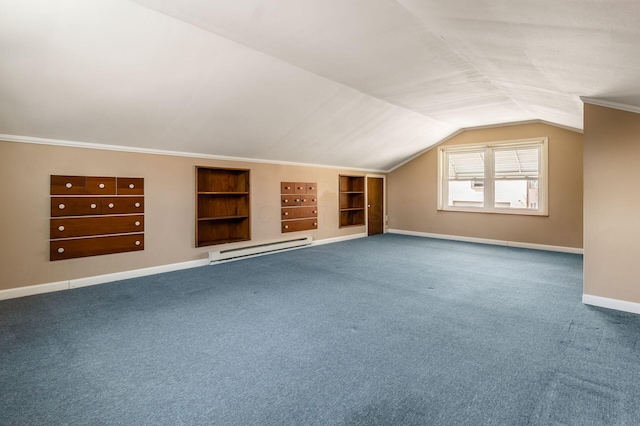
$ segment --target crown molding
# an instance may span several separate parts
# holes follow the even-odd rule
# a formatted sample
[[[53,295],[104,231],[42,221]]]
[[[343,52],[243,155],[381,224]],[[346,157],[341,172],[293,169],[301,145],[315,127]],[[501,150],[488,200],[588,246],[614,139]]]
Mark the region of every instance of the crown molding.
[[[14,135],[0,134],[0,141],[24,143],[68,147],[134,153],[156,155],[172,156],[204,159],[267,164],[305,167],[324,168],[331,169],[378,173],[387,173],[387,170],[316,164],[264,159],[237,157],[216,155],[197,153],[146,148],[83,142],[33,137]]]
[[[640,114],[640,107],[638,106],[624,104],[605,100],[594,98],[581,96],[580,99],[585,103],[591,104],[593,105],[605,107]]]

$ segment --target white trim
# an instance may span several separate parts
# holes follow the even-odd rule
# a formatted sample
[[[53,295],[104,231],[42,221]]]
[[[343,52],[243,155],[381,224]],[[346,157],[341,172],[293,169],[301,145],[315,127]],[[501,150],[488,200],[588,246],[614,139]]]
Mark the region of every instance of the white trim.
[[[438,239],[477,243],[528,249],[550,251],[577,254],[583,254],[583,249],[581,248],[559,246],[510,241],[490,239],[451,235],[430,233],[395,229],[389,229],[389,233]]]
[[[640,314],[640,303],[632,302],[623,300],[607,298],[588,294],[583,294],[582,301],[583,304],[610,309],[637,314]]]
[[[336,237],[313,241],[312,246],[322,245],[355,239],[366,237],[368,236],[367,233],[359,233],[357,234],[353,234],[337,237]]]
[[[150,148],[132,147],[117,145],[62,140],[14,135],[0,134],[0,141],[37,144],[79,148],[135,153],[206,159],[241,162],[294,166],[323,168],[367,172],[387,173],[385,170],[340,166],[326,165],[275,160],[237,157],[187,152],[164,150]]]
[[[59,281],[50,283],[21,287],[3,290],[0,290],[0,300],[5,300],[27,296],[65,290],[69,290],[69,281]]]
[[[638,106],[630,105],[609,101],[593,98],[581,96],[580,99],[585,103],[610,108],[621,110],[634,113],[640,113],[640,107]]]
[[[107,283],[115,281],[146,276],[210,265],[209,259],[196,260],[120,272],[90,277],[41,284],[21,287],[3,290],[0,290],[0,300],[4,300],[22,297],[89,286]],[[360,233],[314,241],[312,242],[311,246],[321,245],[354,239],[358,238],[367,237],[367,233]],[[223,261],[215,262],[216,264],[269,254],[276,252],[270,252],[251,256]],[[283,250],[282,251],[294,250],[310,246],[299,247]]]
[[[209,264],[208,259],[205,259],[157,266],[114,273],[77,279],[73,279],[69,281],[70,285],[70,289],[83,287],[123,280],[128,279],[141,277],[192,268],[201,266],[205,266]]]
[[[470,144],[442,147],[438,147],[437,202],[437,210],[443,211],[488,213],[526,215],[535,216],[548,216],[548,137],[540,137],[515,140],[486,142],[477,144]],[[539,170],[538,179],[538,191],[539,205],[537,209],[514,208],[500,208],[493,205],[495,200],[494,185],[496,179],[494,175],[494,155],[496,151],[507,150],[513,148],[533,148],[538,149]],[[484,178],[483,207],[468,207],[450,206],[444,201],[449,198],[447,185],[448,179],[448,167],[445,163],[449,153],[464,152],[475,152],[484,151]]]

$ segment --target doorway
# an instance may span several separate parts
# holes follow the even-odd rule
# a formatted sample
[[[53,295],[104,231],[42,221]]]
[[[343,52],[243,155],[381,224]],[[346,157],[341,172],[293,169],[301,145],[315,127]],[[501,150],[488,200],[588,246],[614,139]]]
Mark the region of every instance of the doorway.
[[[367,177],[367,212],[368,236],[384,233],[384,214],[383,187],[384,179],[375,177]]]

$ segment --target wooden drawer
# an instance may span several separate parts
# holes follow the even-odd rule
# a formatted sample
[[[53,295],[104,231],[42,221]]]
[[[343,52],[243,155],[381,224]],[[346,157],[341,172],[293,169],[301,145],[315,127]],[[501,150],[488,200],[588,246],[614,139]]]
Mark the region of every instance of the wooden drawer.
[[[85,177],[85,193],[93,195],[116,195],[116,177]]]
[[[117,191],[117,195],[144,195],[144,178],[122,178],[118,177],[116,181]]]
[[[51,219],[50,224],[50,238],[54,239],[89,236],[140,232],[144,231],[144,215],[130,215],[128,216],[110,216],[69,218]]]
[[[288,208],[283,208],[281,213],[282,217],[282,220],[286,220],[304,218],[312,218],[317,217],[317,207],[290,207]]]
[[[51,217],[71,216],[94,215],[100,215],[102,210],[101,205],[101,198],[97,197],[51,197]]]
[[[317,205],[317,196],[313,194],[306,194],[300,196],[300,205],[303,206],[313,206]]]
[[[317,194],[317,184],[314,182],[309,182],[307,183],[306,184],[306,193],[309,194]]]
[[[295,194],[305,194],[307,190],[306,187],[306,183],[302,182],[296,182],[294,188],[294,189]]]
[[[140,213],[144,213],[144,197],[104,197],[102,200],[102,214],[117,214]]]
[[[81,195],[85,194],[85,176],[73,176],[51,175],[50,187],[51,195]]]
[[[300,204],[300,196],[298,195],[281,195],[281,205],[282,207],[295,206],[299,206]]]
[[[299,219],[301,220],[282,221],[282,233],[317,229],[317,219]]]
[[[281,194],[294,194],[295,192],[295,182],[281,182]]]
[[[144,250],[144,234],[132,234],[126,235],[86,238],[66,240],[50,241],[50,261],[117,253]]]

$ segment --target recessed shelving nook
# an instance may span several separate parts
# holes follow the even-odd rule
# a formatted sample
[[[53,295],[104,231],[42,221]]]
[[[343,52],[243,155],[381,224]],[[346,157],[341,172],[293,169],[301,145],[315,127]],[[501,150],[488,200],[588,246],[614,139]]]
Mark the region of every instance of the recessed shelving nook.
[[[196,246],[199,247],[250,240],[250,171],[246,169],[235,169],[204,167],[196,166]]]
[[[364,176],[359,176],[339,175],[339,187],[340,227],[361,226],[365,224],[365,201],[364,196],[365,180]]]

